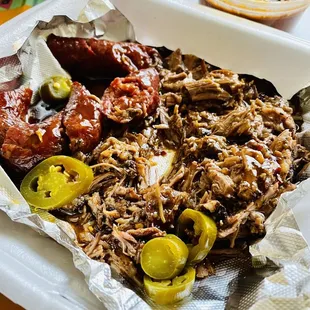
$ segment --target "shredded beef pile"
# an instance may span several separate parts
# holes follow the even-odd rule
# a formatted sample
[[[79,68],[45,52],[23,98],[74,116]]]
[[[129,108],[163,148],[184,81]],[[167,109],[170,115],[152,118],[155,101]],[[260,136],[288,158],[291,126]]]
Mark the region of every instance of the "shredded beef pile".
[[[90,258],[106,262],[128,279],[141,283],[142,272],[139,266],[140,254],[144,244],[150,239],[175,232],[177,220],[183,209],[190,208],[201,211],[214,219],[218,228],[218,238],[207,259],[197,266],[197,277],[203,278],[213,273],[211,261],[234,255],[242,255],[249,244],[264,235],[264,221],[274,209],[281,194],[294,189],[298,172],[310,161],[308,151],[296,142],[296,128],[288,102],[278,96],[269,97],[256,87],[255,82],[247,80],[228,70],[218,70],[200,59],[191,55],[184,55],[178,50],[165,59],[163,67],[160,71],[160,102],[156,110],[145,118],[128,125],[108,124],[104,140],[89,154],[77,153],[78,158],[92,166],[95,172],[95,178],[90,191],[54,213],[72,224],[76,230],[79,244]],[[173,152],[173,161],[162,175],[154,174],[154,158],[165,158]],[[134,117],[123,113],[117,116],[115,110],[112,119]]]

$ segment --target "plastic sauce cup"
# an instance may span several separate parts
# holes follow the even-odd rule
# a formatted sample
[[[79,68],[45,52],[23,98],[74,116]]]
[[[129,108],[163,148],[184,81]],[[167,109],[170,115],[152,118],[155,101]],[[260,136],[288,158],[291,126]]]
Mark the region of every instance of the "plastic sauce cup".
[[[294,25],[302,14],[310,4],[310,0],[283,0],[281,1],[269,0],[210,0],[205,0],[207,5],[232,14],[250,19],[264,24],[283,29],[288,29]]]

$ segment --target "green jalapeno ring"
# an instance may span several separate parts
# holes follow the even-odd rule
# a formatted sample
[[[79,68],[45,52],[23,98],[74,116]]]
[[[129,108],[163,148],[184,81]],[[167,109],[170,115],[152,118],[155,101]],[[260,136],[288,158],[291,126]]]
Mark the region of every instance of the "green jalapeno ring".
[[[163,280],[170,279],[176,276],[181,272],[185,265],[188,257],[188,250],[186,245],[181,239],[174,235],[168,235],[164,237],[160,237],[152,239],[145,244],[142,250],[140,260],[143,271],[149,276],[154,279],[159,280]]]
[[[72,82],[70,79],[63,76],[54,76],[45,80],[41,86],[39,91],[41,99],[45,102],[51,104],[55,103],[56,102],[61,102],[65,100],[69,97],[71,92]]]
[[[167,305],[175,303],[180,301],[191,294],[195,281],[195,277],[196,273],[195,269],[191,267],[186,267],[183,271],[181,275],[177,276],[171,280],[153,281],[149,276],[145,275],[144,278],[144,287],[147,294],[153,301],[160,305]]]
[[[195,236],[199,237],[198,244],[189,246],[189,251],[188,264],[194,265],[202,261],[207,255],[213,246],[217,236],[217,228],[215,223],[212,219],[201,212],[191,209],[187,209],[183,211],[178,220],[178,236],[184,236],[184,232],[186,228],[193,224]]]
[[[61,155],[51,157],[43,161],[35,167],[26,175],[21,184],[20,191],[24,198],[31,206],[42,209],[49,210],[61,207],[66,204],[70,203],[73,199],[86,192],[91,184],[94,178],[92,169],[79,160],[66,156]]]

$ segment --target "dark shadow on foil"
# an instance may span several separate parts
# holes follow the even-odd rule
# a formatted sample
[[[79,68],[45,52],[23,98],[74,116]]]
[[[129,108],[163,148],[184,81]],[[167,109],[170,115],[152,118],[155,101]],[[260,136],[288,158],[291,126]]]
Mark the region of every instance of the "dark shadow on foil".
[[[256,77],[252,75],[246,74],[239,74],[240,77],[248,82],[254,81],[256,87],[258,91],[258,93],[263,93],[266,95],[271,97],[276,96],[280,96],[275,86],[269,81],[265,79],[261,79]]]
[[[302,115],[304,110],[308,107],[309,112],[310,110],[310,86],[304,88],[296,93],[290,100],[290,102],[291,106],[295,107],[295,113]]]
[[[220,309],[238,309],[241,298],[246,291],[240,287],[240,279],[244,279],[248,275],[255,274],[252,264],[251,257],[247,256],[248,257],[238,257],[224,260],[214,263],[216,274],[205,279],[196,281],[193,293],[193,299],[194,305],[197,303],[199,310],[202,303],[206,303],[209,309],[215,310]]]
[[[259,295],[260,289],[262,287],[264,279],[278,272],[281,268],[277,266],[269,260],[267,260],[267,264],[263,267],[259,268],[253,268],[251,261],[247,262],[248,266],[243,266],[243,270],[240,274],[231,285],[234,287],[233,292],[229,297],[226,305],[225,310],[244,310],[248,309],[252,306],[259,300],[264,297]]]

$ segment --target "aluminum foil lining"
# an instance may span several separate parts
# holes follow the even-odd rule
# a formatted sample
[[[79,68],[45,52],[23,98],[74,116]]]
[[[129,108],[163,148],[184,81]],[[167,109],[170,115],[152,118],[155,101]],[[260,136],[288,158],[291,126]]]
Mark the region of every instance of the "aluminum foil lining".
[[[198,309],[277,309],[282,310],[310,308],[310,250],[297,224],[294,213],[300,201],[310,199],[310,180],[306,180],[299,185],[296,190],[283,194],[276,209],[266,222],[266,236],[259,242],[250,248],[251,257],[234,258],[217,263],[215,267],[216,274],[203,280],[196,281],[192,296],[174,307],[185,310]],[[66,16],[58,16],[49,21],[40,21],[15,55],[0,59],[0,90],[14,89],[22,84],[27,84],[35,91],[46,77],[59,74],[68,75],[60,66],[47,47],[44,39],[51,33],[62,36],[103,38],[116,41],[135,40],[133,28],[129,21],[106,0],[90,0],[75,21]],[[164,308],[155,305],[141,292],[131,287],[106,264],[91,259],[77,246],[75,233],[70,225],[44,212],[33,213],[15,186],[0,166],[0,208],[14,221],[28,225],[40,233],[46,234],[72,252],[74,265],[84,274],[90,290],[94,293],[107,309],[140,310]],[[301,142],[310,141],[307,131],[310,120],[310,88],[297,92],[296,97],[302,108],[304,121],[303,130],[299,137]]]

